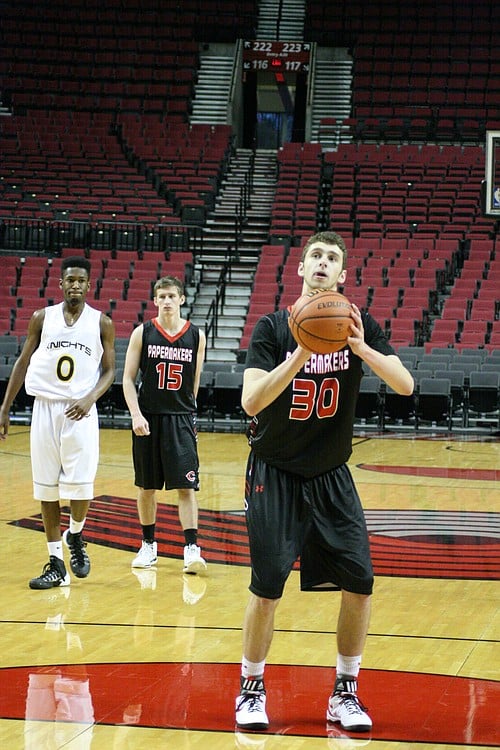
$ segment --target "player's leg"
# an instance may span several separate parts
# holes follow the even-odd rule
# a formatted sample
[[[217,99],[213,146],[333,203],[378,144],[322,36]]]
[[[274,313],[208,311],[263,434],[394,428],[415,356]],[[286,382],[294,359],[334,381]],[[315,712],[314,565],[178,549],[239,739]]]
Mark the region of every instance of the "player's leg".
[[[44,501],[42,500],[40,504],[41,506],[41,514],[47,541],[49,543],[61,543],[61,527],[60,522],[61,516],[59,500],[55,501]]]
[[[135,484],[138,488],[137,501],[137,510],[142,532],[142,540],[140,549],[132,561],[132,568],[150,568],[157,563],[157,543],[155,539],[156,514],[157,510],[156,490],[162,488],[164,483],[161,462],[159,458],[159,445],[158,416],[148,414],[147,418],[150,426],[150,434],[146,436],[137,436],[132,432],[133,459],[135,478]]]
[[[347,466],[341,466],[328,474],[313,480],[315,522],[307,544],[308,575],[320,583],[330,581],[343,591],[337,626],[337,656],[335,684],[328,703],[327,720],[334,722],[339,722],[344,729],[352,731],[370,731],[372,722],[357,695],[357,682],[370,619],[373,582],[373,573],[366,522],[360,500]],[[316,549],[321,549],[321,555],[317,554]]]
[[[44,566],[41,575],[30,580],[29,585],[31,589],[46,589],[70,584],[70,578],[64,565],[60,523],[59,488],[59,479],[61,467],[59,447],[59,414],[63,411],[60,402],[54,403],[36,398],[33,405],[32,422],[30,432],[30,449],[34,499],[41,502],[41,511],[46,537],[49,560]]]
[[[360,669],[361,659],[367,635],[371,609],[371,596],[354,593],[342,590],[342,598],[337,627],[337,654],[336,677],[334,688],[328,702],[327,719],[333,722],[339,722],[343,728],[349,731],[369,731],[373,725],[365,707],[357,697],[357,682]]]
[[[269,721],[266,711],[266,693],[264,680],[265,662],[273,637],[275,612],[281,598],[286,581],[300,550],[301,525],[302,521],[300,482],[268,465],[251,455],[248,460],[245,487],[245,504],[252,568],[250,588],[251,596],[246,608],[243,625],[243,652],[240,683],[240,693],[236,699],[236,724],[243,729],[259,730],[268,729]]]
[[[83,531],[91,501],[94,496],[94,483],[99,461],[99,428],[97,410],[94,405],[84,420],[73,420],[65,418],[61,431],[60,449],[61,455],[61,473],[59,485],[61,498],[69,498],[70,510],[69,528],[63,533],[63,540],[70,552],[70,564],[73,574],[79,578],[88,577],[91,567],[83,535]]]
[[[369,625],[371,610],[371,596],[357,594],[343,590],[341,604],[337,626],[337,642],[338,652],[347,657],[353,657],[362,653],[364,648]]]
[[[156,493],[156,489],[145,489],[142,487],[138,487],[137,504],[138,515],[141,526],[147,526],[154,525],[156,521],[157,506]]]
[[[194,574],[206,571],[206,563],[201,554],[201,550],[198,544],[198,505],[195,494],[199,487],[199,460],[197,448],[197,437],[195,421],[191,414],[163,415],[161,422],[161,435],[160,444],[162,468],[166,490],[177,490],[179,521],[185,537],[183,572],[187,574]]]
[[[140,549],[135,557],[132,561],[132,567],[137,568],[149,568],[157,563],[157,543],[155,539],[156,514],[157,510],[156,490],[139,487],[137,499],[137,509],[143,537]]]
[[[265,661],[271,644],[274,632],[274,621],[276,609],[281,599],[268,599],[251,594],[245,612],[243,624],[243,652],[246,659],[251,662],[258,663]]]
[[[197,544],[198,530],[198,505],[195,494],[195,490],[191,488],[180,488],[177,490],[178,498],[178,506],[179,520],[185,537],[184,556],[184,563],[183,572],[189,574],[193,574],[205,572],[207,568],[206,562],[201,555],[201,547]]]

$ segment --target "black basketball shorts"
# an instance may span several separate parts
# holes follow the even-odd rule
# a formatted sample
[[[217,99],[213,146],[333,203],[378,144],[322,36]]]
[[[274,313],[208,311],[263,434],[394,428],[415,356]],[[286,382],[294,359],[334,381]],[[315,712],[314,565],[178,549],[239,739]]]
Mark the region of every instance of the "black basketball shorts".
[[[245,491],[245,507],[252,568],[250,590],[258,596],[271,599],[281,598],[286,580],[299,557],[301,589],[305,591],[332,590],[343,589],[350,592],[369,595],[373,588],[373,574],[367,529],[362,506],[349,469],[345,464],[312,479],[307,479],[285,472],[267,464],[252,452],[248,458]]]
[[[133,450],[133,459],[135,474],[135,485],[147,489],[190,489],[199,490],[199,461],[197,449],[197,435],[194,415],[188,414],[170,415],[144,414],[149,423],[150,431],[149,436],[137,436],[132,432]]]

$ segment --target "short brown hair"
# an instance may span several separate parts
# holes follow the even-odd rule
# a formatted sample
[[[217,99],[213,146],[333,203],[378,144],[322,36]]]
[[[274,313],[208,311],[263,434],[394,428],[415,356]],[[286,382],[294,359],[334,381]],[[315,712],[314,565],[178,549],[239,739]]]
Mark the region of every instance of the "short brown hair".
[[[155,282],[153,290],[153,296],[156,297],[157,291],[160,289],[173,286],[176,287],[179,293],[179,296],[183,296],[185,294],[184,289],[184,283],[177,277],[168,275],[163,277],[162,277]]]
[[[341,249],[343,257],[342,270],[346,269],[347,259],[347,248],[344,240],[336,231],[323,231],[315,234],[309,238],[304,246],[301,257],[301,262],[303,262],[308,250],[313,244],[321,242],[328,245],[336,245]]]

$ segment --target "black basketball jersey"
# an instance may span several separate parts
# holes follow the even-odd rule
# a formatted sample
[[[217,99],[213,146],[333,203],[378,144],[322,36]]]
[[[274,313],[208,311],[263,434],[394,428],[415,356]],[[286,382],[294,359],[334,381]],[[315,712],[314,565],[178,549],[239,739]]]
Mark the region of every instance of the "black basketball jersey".
[[[196,402],[194,394],[194,387],[199,341],[199,329],[188,321],[176,336],[170,336],[159,324],[156,318],[143,323],[143,331],[138,398],[141,411],[158,414],[171,414],[192,413],[196,411]]]
[[[252,419],[248,433],[249,443],[256,454],[268,463],[286,471],[308,478],[324,473],[346,462],[351,455],[354,417],[362,371],[362,360],[347,346],[340,351],[329,354],[312,354],[309,360],[281,395]],[[282,310],[263,317],[257,322],[250,341],[245,368],[258,368],[269,372],[290,356],[297,346],[288,326],[288,310]],[[369,314],[362,315],[366,343],[383,354],[395,354],[378,324]]]

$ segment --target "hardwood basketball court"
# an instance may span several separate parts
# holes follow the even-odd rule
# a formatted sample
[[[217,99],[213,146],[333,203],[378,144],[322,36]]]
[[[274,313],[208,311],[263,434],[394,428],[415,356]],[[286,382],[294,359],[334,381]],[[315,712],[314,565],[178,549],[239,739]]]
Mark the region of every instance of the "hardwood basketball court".
[[[499,562],[500,558],[500,447],[496,436],[432,436],[357,434],[350,464],[366,510],[376,574],[373,614],[360,679],[360,695],[375,722],[371,736],[350,735],[326,724],[325,713],[335,660],[335,628],[339,602],[337,593],[299,593],[298,572],[292,573],[277,615],[276,632],[266,671],[270,728],[266,734],[238,734],[234,725],[234,699],[238,688],[242,621],[249,579],[248,556],[243,513],[243,481],[247,447],[244,434],[201,433],[200,542],[210,567],[206,578],[182,576],[182,536],[178,525],[175,493],[162,493],[158,516],[159,562],[155,570],[132,572],[131,560],[140,543],[131,458],[130,431],[101,429],[101,459],[94,502],[85,529],[92,569],[88,580],[74,579],[68,588],[33,592],[27,581],[40,572],[48,557],[37,504],[32,498],[28,426],[14,426],[0,448],[2,580],[0,742],[8,750],[141,748],[291,750],[367,747],[390,750],[500,746]]]

